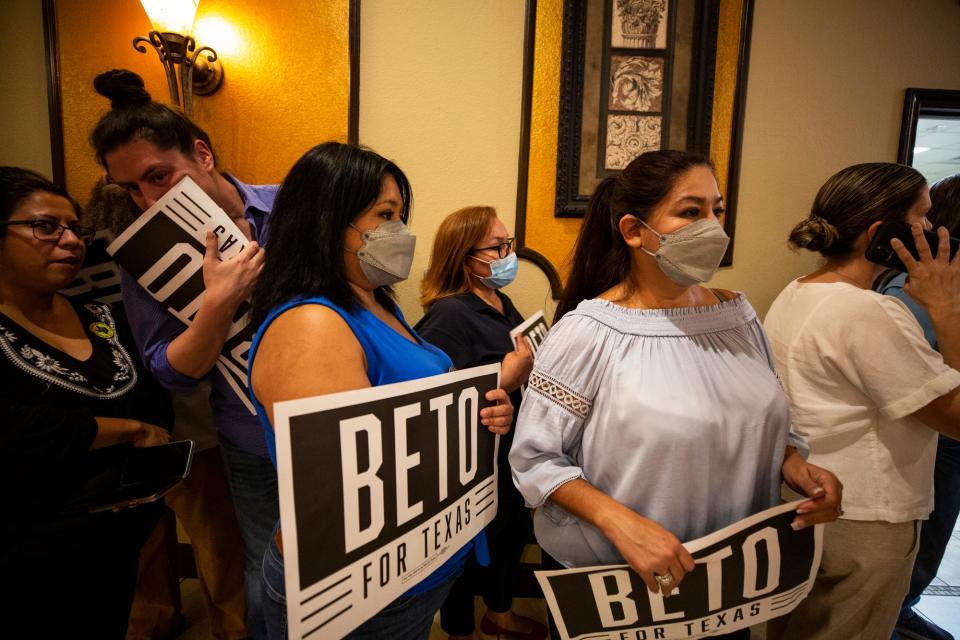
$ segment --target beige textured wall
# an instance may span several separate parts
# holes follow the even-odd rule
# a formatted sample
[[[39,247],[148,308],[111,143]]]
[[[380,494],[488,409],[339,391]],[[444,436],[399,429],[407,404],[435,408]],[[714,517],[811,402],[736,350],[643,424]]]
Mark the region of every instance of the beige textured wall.
[[[510,231],[514,230],[519,146],[523,55],[524,3],[520,0],[499,0],[478,3],[472,0],[381,0],[363,3],[361,14],[360,104],[360,142],[396,161],[408,176],[414,190],[414,208],[411,228],[419,240],[410,279],[397,287],[400,304],[409,321],[414,322],[423,314],[418,302],[420,277],[426,267],[436,227],[447,214],[467,204],[492,204]],[[549,301],[547,281],[538,269],[523,262],[518,280],[504,291],[518,303],[519,310],[527,316]]]
[[[906,87],[960,89],[960,7],[955,0],[757,0],[755,6],[739,197],[736,216],[736,239],[733,265],[716,276],[713,285],[745,291],[761,315],[788,281],[814,268],[817,261],[811,253],[796,255],[786,248],[786,238],[793,225],[805,216],[817,190],[828,177],[845,166],[866,161],[895,161],[904,93]]]
[[[41,3],[36,0],[5,0],[0,13],[0,58],[3,62],[3,69],[0,73],[0,165],[12,165],[33,169],[50,178],[52,173],[48,115],[44,43]]]
[[[817,189],[830,174],[854,162],[895,159],[904,88],[911,87],[960,89],[960,8],[955,0],[756,0],[733,267],[721,271],[712,284],[745,291],[762,314],[786,282],[816,266],[815,256],[792,254],[784,245],[789,228],[805,214]],[[486,202],[498,207],[508,227],[513,229],[523,1],[491,0],[459,10],[461,0],[434,1],[364,0],[361,73],[361,140],[397,160],[411,176],[416,196],[414,231],[421,237],[412,279],[400,289],[402,306],[412,321],[419,317],[415,285],[427,259],[433,229],[444,214],[467,203]],[[322,138],[344,138],[346,125],[346,3],[293,2],[276,15],[248,0],[240,8],[223,0],[204,0],[200,16],[223,15],[238,29],[243,49],[229,61],[224,89],[198,107],[198,119],[215,133],[225,165],[250,181],[277,180],[303,149]],[[163,96],[157,60],[135,53],[129,45],[130,34],[147,30],[139,4],[108,0],[114,26],[100,28],[95,38],[82,38],[93,3],[88,0],[57,2],[64,58],[64,90],[68,185],[82,198],[97,172],[85,142],[91,125],[106,104],[89,89],[93,72],[123,64],[145,74],[149,89]],[[8,61],[0,78],[0,161],[31,165],[50,174],[40,4],[29,0],[5,1],[0,26],[0,55]],[[539,0],[534,104],[556,104],[561,0]],[[535,119],[531,126],[534,144],[529,190],[531,204],[552,197],[556,134],[551,118]],[[507,290],[525,314],[545,306],[547,283],[534,267],[523,263],[519,280]],[[306,71],[300,83],[268,62],[266,35],[289,34],[274,51],[290,64],[302,54],[295,67]],[[311,41],[304,34],[319,26],[326,36]],[[280,93],[279,98],[256,94],[255,86]],[[556,234],[567,233],[562,221],[556,221]]]

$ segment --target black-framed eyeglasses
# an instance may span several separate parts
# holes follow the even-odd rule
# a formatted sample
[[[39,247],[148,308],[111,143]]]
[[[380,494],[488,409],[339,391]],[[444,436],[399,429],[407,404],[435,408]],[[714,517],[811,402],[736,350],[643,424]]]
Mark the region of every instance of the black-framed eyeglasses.
[[[492,251],[496,250],[499,258],[505,258],[512,250],[515,239],[514,237],[508,237],[505,242],[496,245],[474,249],[470,252],[488,251]]]
[[[59,242],[64,232],[69,229],[73,233],[85,244],[90,244],[96,235],[96,230],[92,228],[78,225],[62,225],[53,220],[38,219],[36,220],[28,220],[8,221],[0,222],[0,226],[5,226],[28,225],[32,227],[34,237],[38,240],[52,242]]]

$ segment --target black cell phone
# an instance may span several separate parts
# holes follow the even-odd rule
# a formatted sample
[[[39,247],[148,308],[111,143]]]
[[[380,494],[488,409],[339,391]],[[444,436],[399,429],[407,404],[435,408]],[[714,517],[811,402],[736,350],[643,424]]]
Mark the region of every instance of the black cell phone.
[[[89,512],[96,512],[133,506],[155,501],[159,499],[189,474],[194,450],[194,442],[190,440],[182,440],[156,446],[138,448],[130,447],[127,451],[119,478],[108,484],[100,487],[91,501]]]
[[[192,440],[170,442],[162,445],[148,447],[132,448],[126,458],[120,480],[120,484],[126,486],[173,478],[181,479],[187,477],[192,461],[192,456],[194,444]]]
[[[889,221],[880,225],[868,247],[865,256],[869,261],[894,269],[905,272],[906,268],[891,246],[890,241],[895,238],[899,239],[914,258],[919,261],[919,256],[912,232],[911,225],[901,221]],[[934,258],[939,250],[939,237],[936,231],[925,231],[924,235]],[[950,236],[950,259],[954,257],[960,247],[960,239]]]

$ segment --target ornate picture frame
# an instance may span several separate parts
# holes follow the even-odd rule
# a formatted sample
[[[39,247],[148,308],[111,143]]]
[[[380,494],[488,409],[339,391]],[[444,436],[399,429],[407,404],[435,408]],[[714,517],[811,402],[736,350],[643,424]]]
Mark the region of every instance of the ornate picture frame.
[[[680,148],[709,155],[717,167],[726,208],[723,223],[732,239],[752,12],[752,0],[564,0],[555,215],[561,218],[583,218],[592,189],[606,176],[613,175],[640,152],[660,148]],[[736,56],[724,55],[733,37]],[[722,264],[731,264],[732,243]],[[718,104],[721,99],[732,95],[732,105]]]

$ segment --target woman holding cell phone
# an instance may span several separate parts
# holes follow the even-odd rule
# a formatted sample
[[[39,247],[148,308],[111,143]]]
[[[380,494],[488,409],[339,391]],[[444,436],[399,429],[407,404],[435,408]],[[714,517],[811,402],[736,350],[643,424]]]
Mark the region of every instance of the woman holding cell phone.
[[[9,585],[4,626],[10,637],[34,637],[40,628],[46,637],[124,638],[134,591],[139,551],[160,514],[161,502],[116,512],[90,513],[90,490],[96,478],[118,474],[125,446],[147,447],[168,442],[171,416],[168,396],[143,371],[127,329],[105,303],[80,304],[57,292],[71,284],[82,266],[86,246],[95,232],[81,224],[81,209],[63,189],[29,170],[0,166],[0,416],[0,480],[5,514],[0,523],[0,569]]]
[[[925,178],[913,168],[886,162],[853,165],[831,176],[816,194],[810,215],[795,227],[788,238],[792,246],[818,252],[824,260],[818,269],[790,283],[775,300],[765,320],[777,368],[790,399],[793,431],[809,443],[811,462],[831,468],[844,484],[843,514],[825,530],[823,558],[812,592],[788,617],[771,622],[767,637],[811,640],[843,638],[890,638],[908,585],[919,539],[919,526],[932,510],[932,482],[938,432],[957,438],[960,429],[960,258],[950,259],[948,230],[939,228],[936,258],[923,234],[931,203]],[[910,276],[904,288],[930,315],[941,347],[940,355],[930,347],[916,319],[900,300],[874,292],[871,286],[886,267],[868,259],[868,247],[885,222],[909,223],[918,256],[914,259],[899,238],[889,242]]]

